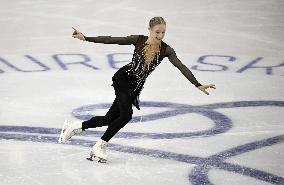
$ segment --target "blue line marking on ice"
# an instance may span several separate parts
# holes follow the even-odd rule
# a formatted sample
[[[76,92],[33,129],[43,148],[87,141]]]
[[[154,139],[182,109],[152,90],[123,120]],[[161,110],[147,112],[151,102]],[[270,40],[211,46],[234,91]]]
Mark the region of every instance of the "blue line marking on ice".
[[[199,184],[209,185],[213,184],[208,180],[208,172],[212,169],[220,169],[251,177],[259,180],[274,184],[284,184],[284,178],[270,173],[255,169],[235,164],[231,164],[223,161],[229,158],[265,147],[270,146],[284,142],[284,135],[279,135],[274,137],[252,142],[228,149],[219,153],[205,158],[157,150],[114,144],[109,144],[109,149],[121,152],[130,153],[149,156],[158,158],[167,159],[188,163],[196,165],[189,175],[189,181],[194,185],[201,185]],[[169,107],[169,111],[162,112],[155,114],[146,115],[144,121],[156,120],[181,114],[194,113],[201,114],[213,120],[215,124],[213,128],[203,131],[186,133],[135,133],[125,132],[119,133],[115,137],[137,139],[149,138],[156,139],[171,139],[184,137],[188,138],[193,137],[207,137],[226,132],[232,127],[232,121],[226,116],[213,109],[221,109],[243,107],[274,106],[279,107],[284,107],[284,101],[241,101],[239,102],[219,103],[197,106],[192,106],[184,104],[167,103],[159,102],[144,102],[141,107]],[[60,133],[60,129],[56,128],[32,127],[24,126],[0,126],[0,139],[38,142],[57,143],[58,135]],[[98,108],[104,108],[111,105],[109,104],[99,104],[97,105],[84,106],[73,111],[73,115],[78,117],[77,113],[81,113],[87,110],[92,110]],[[74,145],[78,145],[86,147],[90,147],[94,144],[93,141],[81,139],[73,139],[69,144]],[[100,136],[103,132],[93,131],[87,131],[86,135]],[[52,136],[42,135],[43,134],[56,134],[56,136]],[[135,119],[132,123],[138,122]],[[4,133],[6,132],[15,132],[13,133]],[[28,133],[33,133],[33,135],[29,135]],[[88,117],[92,115],[84,115]]]

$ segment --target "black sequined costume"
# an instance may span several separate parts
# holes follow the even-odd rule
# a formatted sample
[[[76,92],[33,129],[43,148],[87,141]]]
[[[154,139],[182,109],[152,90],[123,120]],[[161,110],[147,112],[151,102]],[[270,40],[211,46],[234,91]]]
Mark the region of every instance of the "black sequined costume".
[[[145,47],[148,36],[140,35],[131,35],[126,37],[113,37],[107,36],[89,37],[85,37],[85,40],[91,42],[108,44],[131,45],[135,45],[134,55],[133,53],[132,61],[121,68],[115,73],[112,79],[114,83],[111,85],[115,86],[122,80],[127,80],[129,86],[123,85],[121,89],[123,91],[130,91],[131,93],[133,104],[136,108],[140,110],[139,105],[139,96],[142,90],[147,77],[154,71],[156,67],[160,64],[164,57],[168,57],[169,61],[182,72],[183,75],[193,84],[197,87],[201,85],[196,79],[189,69],[183,64],[181,62],[177,57],[175,51],[168,45],[165,42],[161,41],[159,52],[157,52],[152,62],[145,69],[143,68],[144,64],[144,52],[143,48]]]

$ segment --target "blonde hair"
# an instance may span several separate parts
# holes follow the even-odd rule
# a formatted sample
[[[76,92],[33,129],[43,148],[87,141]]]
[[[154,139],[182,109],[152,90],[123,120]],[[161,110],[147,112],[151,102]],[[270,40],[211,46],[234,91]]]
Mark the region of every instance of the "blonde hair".
[[[144,68],[145,70],[146,66],[149,66],[151,62],[152,62],[155,57],[156,53],[159,52],[160,46],[158,45],[151,45],[149,44],[147,45],[143,48],[144,52],[144,57],[145,61]],[[163,17],[153,17],[149,22],[149,27],[152,28],[157,25],[162,24],[166,25],[166,23]]]

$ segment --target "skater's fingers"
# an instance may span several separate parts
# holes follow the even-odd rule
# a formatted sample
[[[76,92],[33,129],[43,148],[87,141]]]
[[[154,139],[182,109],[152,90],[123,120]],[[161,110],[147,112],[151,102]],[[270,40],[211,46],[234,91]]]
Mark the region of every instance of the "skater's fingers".
[[[73,34],[72,36],[73,38],[77,38],[77,39],[85,41],[85,38],[83,34],[81,33],[77,33],[79,34]]]
[[[74,30],[73,35],[82,34],[82,33],[73,27],[72,27]]]
[[[205,90],[210,86],[206,85],[202,85],[204,86],[199,86],[198,89],[202,91],[204,93],[208,95],[210,94]]]
[[[82,38],[78,35],[74,35],[71,37],[79,39]]]
[[[202,91],[207,95],[209,95],[209,93],[205,90]]]
[[[78,30],[73,27],[71,28],[75,29],[73,30],[77,32]]]
[[[215,89],[216,89],[215,84],[210,84],[209,87]]]

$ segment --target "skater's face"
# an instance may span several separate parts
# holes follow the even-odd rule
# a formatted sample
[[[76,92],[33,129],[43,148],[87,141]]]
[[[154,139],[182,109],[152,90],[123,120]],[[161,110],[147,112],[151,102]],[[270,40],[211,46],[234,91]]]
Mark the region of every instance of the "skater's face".
[[[150,33],[150,37],[153,42],[160,43],[164,37],[166,30],[166,25],[164,24],[159,24],[154,26],[151,28],[150,26],[148,29]]]

